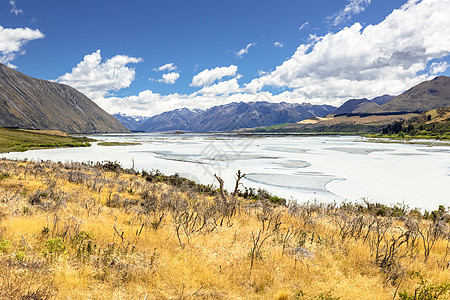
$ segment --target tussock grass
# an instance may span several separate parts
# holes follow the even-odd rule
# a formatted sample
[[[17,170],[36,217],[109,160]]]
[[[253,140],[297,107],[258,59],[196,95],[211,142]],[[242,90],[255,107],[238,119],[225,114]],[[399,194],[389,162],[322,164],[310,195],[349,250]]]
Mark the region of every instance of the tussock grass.
[[[178,180],[176,176],[163,183],[160,175],[140,174],[113,164],[93,164],[10,161],[2,159],[0,166],[1,176],[0,185],[0,299],[17,299],[21,298],[48,299],[292,299],[404,299],[431,286],[441,291],[440,299],[447,297],[450,274],[449,216],[445,208],[423,214],[403,206],[389,207],[368,203],[339,205],[314,203],[278,205],[268,200],[247,199],[229,194],[196,188],[188,181]]]

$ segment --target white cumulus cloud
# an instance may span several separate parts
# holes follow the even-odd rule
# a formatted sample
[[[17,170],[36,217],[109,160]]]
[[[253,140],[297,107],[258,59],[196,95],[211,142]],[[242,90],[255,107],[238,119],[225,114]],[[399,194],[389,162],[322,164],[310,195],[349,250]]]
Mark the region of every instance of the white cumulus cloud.
[[[330,22],[335,26],[336,26],[350,19],[352,15],[358,14],[363,11],[364,11],[366,7],[370,4],[371,0],[349,0],[349,3],[342,9],[336,14],[332,17],[328,18],[333,20]]]
[[[217,95],[221,95],[225,94],[226,95],[239,92],[240,91],[240,87],[237,81],[238,78],[234,78],[226,81],[219,82],[210,86],[204,87],[200,90],[199,89],[198,94],[206,94]]]
[[[300,45],[292,56],[270,73],[251,81],[246,87],[248,92],[255,92],[266,86],[272,86],[292,89],[299,97],[309,99],[320,99],[324,103],[332,101],[337,104],[347,98],[354,97],[372,97],[388,93],[395,95],[412,86],[422,81],[430,78],[430,74],[446,69],[447,65],[443,63],[432,65],[434,70],[430,70],[426,67],[430,61],[443,58],[450,55],[450,19],[447,14],[450,9],[450,0],[424,0],[420,2],[416,0],[411,0],[399,9],[395,10],[380,23],[376,25],[370,25],[364,28],[358,22],[335,33],[330,33],[324,36],[311,39],[309,43]]]
[[[127,67],[128,64],[142,62],[141,58],[130,57],[125,55],[117,55],[103,62],[102,63],[101,51],[97,50],[91,54],[86,55],[82,61],[77,66],[73,68],[71,72],[61,76],[55,81],[69,85],[79,90],[89,97],[93,99],[108,95],[110,91],[116,91],[129,86],[135,77],[135,71],[133,68]]]
[[[210,85],[210,84],[214,83],[214,81],[222,79],[224,77],[229,76],[233,77],[236,76],[237,70],[237,66],[233,65],[228,66],[230,67],[217,67],[213,69],[206,69],[194,76],[192,81],[191,86],[197,87]]]
[[[2,63],[10,65],[9,62],[13,61],[17,56],[26,53],[22,48],[29,41],[37,39],[41,39],[45,37],[45,35],[37,29],[23,28],[5,28],[0,25],[0,63]]]
[[[253,42],[248,44],[247,45],[245,48],[238,50],[240,51],[235,52],[235,55],[239,57],[239,58],[243,58],[243,55],[247,54],[250,47],[254,46],[257,44]]]
[[[155,71],[173,71],[177,69],[177,66],[173,63],[168,63],[166,64],[161,66],[153,69]]]
[[[162,82],[168,84],[174,84],[176,81],[180,76],[181,75],[177,72],[169,72],[171,73],[164,74],[162,75],[162,79],[157,80],[160,82]]]

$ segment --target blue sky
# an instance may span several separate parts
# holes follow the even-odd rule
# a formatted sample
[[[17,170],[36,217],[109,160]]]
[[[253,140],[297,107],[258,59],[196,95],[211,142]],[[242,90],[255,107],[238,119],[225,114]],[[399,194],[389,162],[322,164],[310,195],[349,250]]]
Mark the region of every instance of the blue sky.
[[[87,95],[110,113],[119,112],[136,115],[152,115],[180,107],[203,108],[238,101],[306,102],[337,105],[350,98],[374,97],[385,93],[398,94],[418,83],[438,75],[449,75],[450,33],[450,0],[394,0],[240,1],[102,1],[69,0],[64,1],[0,0],[0,61],[28,75],[71,85]]]

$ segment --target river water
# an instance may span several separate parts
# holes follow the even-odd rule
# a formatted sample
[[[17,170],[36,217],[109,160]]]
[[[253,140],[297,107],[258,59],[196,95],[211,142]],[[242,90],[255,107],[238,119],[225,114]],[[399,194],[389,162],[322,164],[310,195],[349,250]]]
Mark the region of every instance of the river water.
[[[450,206],[450,146],[429,146],[409,144],[395,144],[373,143],[361,137],[315,136],[248,136],[205,134],[111,134],[90,136],[99,140],[127,142],[138,142],[142,145],[124,146],[100,146],[95,143],[90,148],[75,148],[36,150],[19,153],[1,154],[1,157],[18,159],[47,160],[67,162],[74,161],[115,161],[127,168],[133,167],[139,170],[159,170],[166,174],[178,173],[183,176],[205,184],[217,184],[214,173],[223,178],[229,191],[234,187],[234,178],[236,171],[240,170],[246,174],[241,183],[247,187],[263,188],[275,195],[302,202],[315,199],[321,201],[361,201],[362,196],[373,202],[388,204],[405,203],[412,208],[435,209],[441,204]]]

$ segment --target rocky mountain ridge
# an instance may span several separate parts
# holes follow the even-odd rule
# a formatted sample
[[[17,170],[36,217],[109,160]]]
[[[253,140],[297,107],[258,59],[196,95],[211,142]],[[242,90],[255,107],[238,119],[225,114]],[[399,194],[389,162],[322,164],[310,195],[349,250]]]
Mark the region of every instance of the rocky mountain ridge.
[[[70,133],[98,133],[121,132],[129,132],[124,126],[87,97],[75,89],[69,86],[31,77],[10,68],[0,63],[0,127],[49,130],[58,130]]]
[[[148,132],[177,131],[175,130],[195,132],[230,131],[243,128],[251,128],[261,126],[269,126],[287,123],[296,122],[316,116],[322,117],[327,115],[337,108],[329,105],[313,105],[305,103],[301,104],[284,103],[271,103],[264,101],[246,103],[242,102],[238,102],[230,103],[225,105],[215,106],[205,110],[190,110],[186,108],[179,109],[163,113],[149,118],[135,129],[135,130]]]

